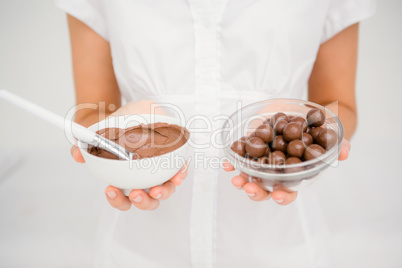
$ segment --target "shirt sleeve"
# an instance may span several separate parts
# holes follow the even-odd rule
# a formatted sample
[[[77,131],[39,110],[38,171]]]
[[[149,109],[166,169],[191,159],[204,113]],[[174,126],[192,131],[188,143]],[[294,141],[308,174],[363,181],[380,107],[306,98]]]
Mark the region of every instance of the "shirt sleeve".
[[[103,3],[99,0],[54,0],[56,6],[65,11],[65,12],[81,21],[93,30],[103,38],[107,41],[109,41],[107,31],[107,27],[105,13],[103,7]]]
[[[323,43],[330,39],[338,33],[344,29],[371,16],[375,13],[376,5],[376,0],[332,0],[330,6],[327,17],[324,24],[324,29],[322,37],[321,43]]]

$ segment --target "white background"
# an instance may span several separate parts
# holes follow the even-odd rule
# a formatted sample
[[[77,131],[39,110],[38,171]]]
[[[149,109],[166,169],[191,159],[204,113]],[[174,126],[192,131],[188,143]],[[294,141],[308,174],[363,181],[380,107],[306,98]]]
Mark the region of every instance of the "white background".
[[[326,177],[312,186],[319,190],[321,204],[332,232],[334,256],[338,259],[339,267],[402,267],[402,202],[400,196],[402,177],[398,167],[402,164],[402,121],[402,109],[400,103],[402,96],[402,0],[379,0],[376,16],[361,23],[357,85],[359,120],[358,129],[353,139],[350,159],[326,173]],[[61,131],[9,104],[0,99],[0,267],[85,267],[89,265],[99,202],[105,202],[102,195],[103,185],[96,180],[83,165],[75,164],[69,156],[69,145]],[[0,8],[0,86],[52,110],[63,116],[74,106],[74,98],[67,24],[64,13],[53,6],[53,1],[1,0]]]

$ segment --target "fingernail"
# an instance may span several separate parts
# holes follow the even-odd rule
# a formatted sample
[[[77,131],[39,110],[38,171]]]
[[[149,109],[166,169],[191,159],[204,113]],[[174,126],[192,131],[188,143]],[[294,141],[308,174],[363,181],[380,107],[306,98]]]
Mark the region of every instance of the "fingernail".
[[[350,151],[350,148],[347,146],[345,146],[348,153],[349,155]]]
[[[176,190],[176,188],[173,182],[169,181],[168,182],[170,185],[171,183],[171,186],[174,190],[173,194]]]
[[[276,200],[274,199],[275,202],[279,204],[283,203],[284,201],[285,200],[281,199]]]
[[[159,193],[158,195],[153,198],[157,199],[160,199],[162,197],[162,193]]]
[[[140,195],[138,196],[132,200],[132,201],[136,203],[140,203],[142,201],[143,197]]]
[[[72,152],[72,157],[74,158],[75,153],[77,149],[77,148],[76,146]]]
[[[253,197],[257,194],[254,193],[247,193],[248,196]]]
[[[235,188],[239,189],[242,189],[244,187],[242,186],[239,186]]]
[[[271,198],[271,193],[269,193],[265,200],[270,200]]]
[[[184,174],[185,173],[187,169],[187,165],[184,165],[181,169],[181,174]]]
[[[111,199],[115,199],[117,195],[116,192],[112,191],[108,192],[106,192],[106,193],[110,200]]]

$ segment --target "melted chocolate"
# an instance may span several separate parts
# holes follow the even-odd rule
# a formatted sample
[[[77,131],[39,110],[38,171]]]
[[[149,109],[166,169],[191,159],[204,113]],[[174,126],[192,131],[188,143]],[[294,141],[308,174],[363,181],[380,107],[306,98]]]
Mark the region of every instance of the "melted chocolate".
[[[166,154],[175,150],[184,145],[188,141],[189,133],[187,129],[177,125],[158,122],[160,123],[147,124],[143,124],[125,129],[115,128],[108,128],[97,131],[98,134],[124,147],[134,153],[134,159],[148,158]],[[89,153],[99,157],[110,159],[118,159],[118,156],[97,147],[91,146],[87,149]]]

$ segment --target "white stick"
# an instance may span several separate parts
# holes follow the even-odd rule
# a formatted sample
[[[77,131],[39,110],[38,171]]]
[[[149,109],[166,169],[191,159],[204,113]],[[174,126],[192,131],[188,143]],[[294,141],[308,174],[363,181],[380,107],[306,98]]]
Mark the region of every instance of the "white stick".
[[[64,130],[66,125],[71,125],[72,129],[72,133],[74,137],[86,143],[90,143],[91,144],[94,140],[96,134],[88,129],[68,119],[66,119],[55,113],[37,105],[18,96],[4,89],[0,89],[0,97],[14,104],[36,116]]]

